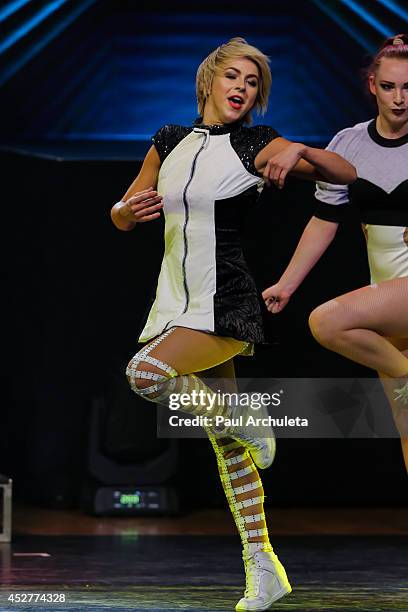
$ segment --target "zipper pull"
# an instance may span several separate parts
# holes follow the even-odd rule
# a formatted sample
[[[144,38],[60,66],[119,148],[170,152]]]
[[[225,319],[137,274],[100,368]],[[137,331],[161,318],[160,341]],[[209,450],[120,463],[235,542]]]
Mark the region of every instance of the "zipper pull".
[[[201,148],[203,149],[206,148],[209,142],[209,131],[208,129],[195,127],[193,131],[197,133],[200,133],[204,135],[205,139],[203,143]]]

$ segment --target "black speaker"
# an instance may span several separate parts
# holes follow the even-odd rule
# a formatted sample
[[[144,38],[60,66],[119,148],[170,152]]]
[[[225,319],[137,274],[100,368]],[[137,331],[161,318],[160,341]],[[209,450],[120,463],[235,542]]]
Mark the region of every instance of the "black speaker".
[[[116,375],[112,379],[112,383],[103,396],[94,399],[91,411],[88,452],[88,466],[89,478],[84,487],[82,502],[83,509],[93,514],[119,515],[175,514],[179,507],[177,494],[171,483],[178,466],[178,441],[174,439],[159,439],[156,434],[156,406],[136,396],[129,389],[125,376]]]

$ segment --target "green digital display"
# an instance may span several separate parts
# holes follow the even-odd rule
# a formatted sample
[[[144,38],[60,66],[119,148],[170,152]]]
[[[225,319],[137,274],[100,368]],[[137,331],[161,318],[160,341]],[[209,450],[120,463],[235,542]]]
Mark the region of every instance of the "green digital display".
[[[121,494],[120,499],[120,504],[124,506],[137,506],[140,502],[140,496],[137,494]]]

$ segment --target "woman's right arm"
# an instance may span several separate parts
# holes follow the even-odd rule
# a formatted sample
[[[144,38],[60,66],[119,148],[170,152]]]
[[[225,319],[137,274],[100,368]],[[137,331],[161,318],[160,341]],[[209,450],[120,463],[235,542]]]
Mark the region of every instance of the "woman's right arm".
[[[138,223],[154,220],[160,216],[160,210],[163,206],[162,201],[162,196],[158,195],[156,189],[158,176],[161,162],[157,151],[154,145],[152,145],[146,156],[141,169],[138,175],[126,192],[120,202],[118,202],[111,208],[111,217],[112,221],[117,228],[124,231],[128,231],[134,228]]]
[[[268,310],[273,313],[278,313],[285,307],[291,296],[324,253],[335,237],[339,225],[344,219],[350,200],[348,186],[344,184],[334,184],[326,182],[317,182],[316,197],[318,204],[315,216],[313,216],[306,227],[290,262],[278,283],[266,289],[262,294]],[[353,138],[353,130],[347,129],[337,133],[326,148],[326,152],[333,152],[341,155],[347,160],[350,156],[348,149],[350,138]],[[321,152],[314,150],[321,156]]]
[[[338,227],[338,223],[321,219],[317,217],[312,217],[305,229],[290,262],[278,283],[264,290],[262,296],[265,301],[268,310],[273,313],[278,313],[285,307],[291,296],[324,253],[335,237]]]

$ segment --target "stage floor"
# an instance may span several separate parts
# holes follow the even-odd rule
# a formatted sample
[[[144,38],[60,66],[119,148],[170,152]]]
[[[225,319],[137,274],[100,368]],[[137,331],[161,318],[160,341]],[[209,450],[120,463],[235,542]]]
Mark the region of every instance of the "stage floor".
[[[227,514],[219,510],[197,513],[176,519],[129,519],[95,518],[69,512],[16,508],[13,543],[0,545],[1,569],[0,611],[23,610],[95,611],[99,610],[168,612],[177,610],[204,611],[233,610],[244,589],[244,576],[239,541],[230,522],[221,518]],[[408,611],[408,540],[407,509],[397,509],[357,510],[275,510],[270,513],[271,537],[276,551],[285,565],[293,587],[293,593],[273,605],[271,609],[277,612],[366,611]],[[29,602],[30,594],[53,596],[55,603]],[[295,535],[283,534],[291,519]],[[20,603],[8,601],[10,594],[20,594]],[[358,526],[364,535],[356,535]]]

